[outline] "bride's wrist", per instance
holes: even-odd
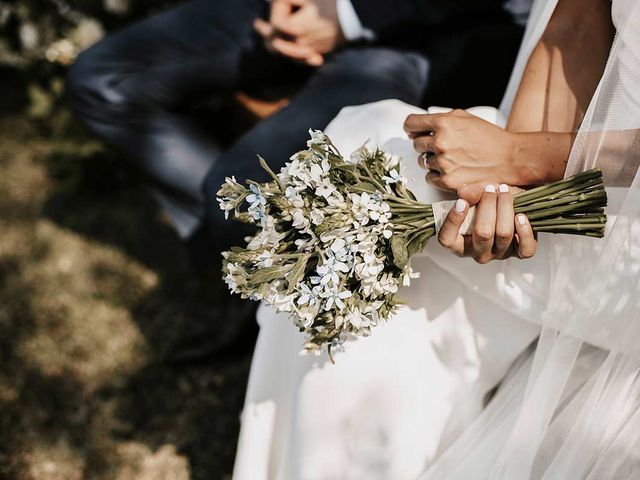
[[[511,173],[513,185],[524,186],[540,185],[561,179],[564,175],[568,158],[573,142],[574,134],[570,133],[542,132],[533,132],[531,133],[511,133]]]
[[[525,160],[526,153],[528,149],[526,144],[527,140],[521,133],[508,132],[507,143],[507,149],[508,163],[505,169],[502,173],[503,181],[509,185],[518,186],[523,186],[530,185],[535,174],[531,171],[532,167],[529,162]]]

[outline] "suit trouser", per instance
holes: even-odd
[[[233,175],[239,180],[248,179],[267,180],[256,159],[257,152],[265,157],[276,170],[296,151],[304,148],[309,128],[324,128],[343,106],[362,104],[388,98],[397,98],[410,103],[418,103],[426,86],[428,63],[421,54],[381,47],[350,47],[330,55],[322,67],[314,70],[268,52],[253,31],[254,18],[267,16],[268,5],[262,0],[196,0],[136,24],[105,39],[81,55],[69,72],[68,91],[75,110],[101,139],[122,151],[152,182],[181,237],[189,237],[204,220],[217,250],[241,243],[246,230],[235,222],[225,221],[215,199],[215,193],[226,177]],[[228,95],[237,90],[289,82],[293,77],[302,83],[289,105],[243,134],[235,144],[225,150],[215,141],[215,132],[195,119],[185,107],[212,96]]]

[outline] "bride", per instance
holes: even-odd
[[[410,188],[424,202],[449,198],[456,188],[461,199],[448,215],[438,237],[412,265],[423,276],[403,292],[407,304],[387,324],[376,327],[371,337],[349,342],[331,365],[326,357],[299,357],[302,338],[288,318],[261,307],[257,316],[261,330],[254,355],[233,476],[234,480],[439,479],[639,479],[640,421],[640,354],[634,338],[638,331],[640,252],[640,187],[635,180],[640,153],[640,5],[634,0],[541,0],[535,3],[512,77],[499,112],[485,108],[463,111],[421,110],[394,100],[344,109],[325,131],[345,155],[367,141],[403,158],[406,177],[417,179]],[[602,167],[610,198],[608,233],[605,239],[534,237],[526,217],[514,218],[511,200],[513,189],[554,180],[594,166]],[[472,203],[478,205],[473,234],[463,238],[457,231]],[[418,165],[428,170],[423,184]]]

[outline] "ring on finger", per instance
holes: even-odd
[[[424,152],[419,155],[419,165],[424,169],[429,169],[429,163],[430,159],[434,157],[436,155],[432,152]]]

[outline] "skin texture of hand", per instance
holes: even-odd
[[[424,154],[420,156],[422,167],[428,169],[427,181],[436,187],[448,190],[456,190],[465,184],[495,181],[511,184],[519,184],[513,161],[514,137],[510,132],[466,112],[462,110],[454,110],[448,113],[438,114],[412,114],[405,120],[404,129],[413,141],[415,150]]]
[[[324,62],[324,55],[331,52],[344,42],[344,38],[340,25],[337,11],[336,0],[273,0],[271,10],[269,22],[257,18],[254,24],[256,30],[263,38],[267,47],[271,50],[300,62],[306,63],[312,66],[321,66]]]
[[[446,217],[438,234],[438,242],[458,256],[471,256],[477,263],[484,264],[494,260],[501,260],[514,256],[524,259],[532,257],[536,253],[537,242],[529,221],[524,213],[514,216],[513,195],[518,189],[502,184],[497,188],[492,184],[475,184],[463,186],[458,192],[459,199]],[[460,228],[469,211],[469,207],[476,205],[476,214],[471,235],[460,235]]]

